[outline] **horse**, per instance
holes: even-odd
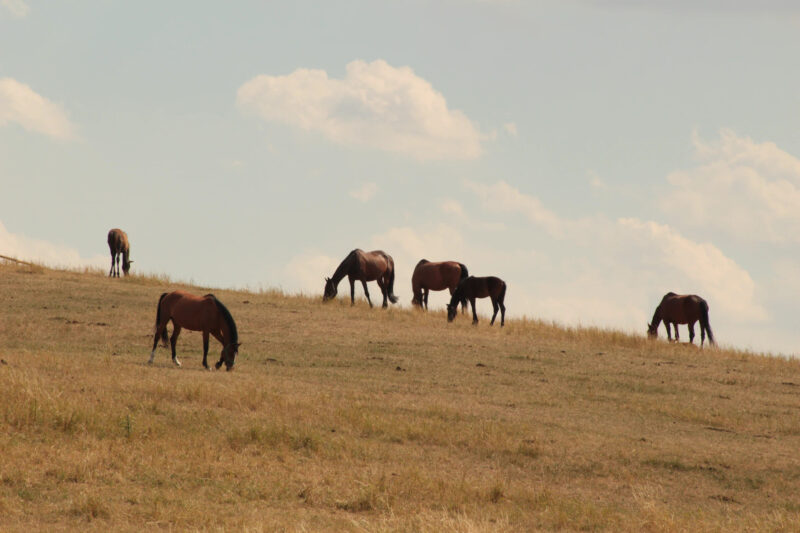
[[[175,291],[170,293],[164,293],[160,296],[157,309],[153,347],[148,363],[152,365],[159,337],[166,348],[168,339],[167,324],[172,319],[174,330],[170,339],[173,363],[180,368],[181,364],[176,355],[176,343],[182,327],[192,331],[203,331],[203,366],[208,369],[207,357],[209,346],[209,334],[218,340],[223,346],[219,361],[214,366],[218,370],[224,361],[227,371],[232,370],[239,346],[237,329],[234,319],[226,307],[212,293],[201,297],[181,291]]]
[[[129,260],[130,248],[127,234],[119,228],[113,228],[108,233],[107,240],[111,256],[111,269],[109,273],[109,277],[119,277],[119,266],[120,254],[122,258],[122,269],[125,276],[129,275],[130,266],[133,261]]]
[[[452,322],[456,318],[458,302],[467,299],[470,301],[473,313],[473,324],[478,324],[478,319],[475,304],[475,298],[481,298],[490,297],[494,310],[490,325],[494,324],[498,309],[501,311],[501,328],[504,324],[504,318],[505,310],[504,301],[507,285],[502,279],[493,276],[485,277],[478,277],[470,276],[461,281],[451,297],[451,301],[447,306],[447,316],[448,322]]]
[[[412,275],[412,304],[426,310],[428,309],[428,302],[429,290],[437,291],[449,289],[451,296],[460,282],[469,276],[467,266],[454,261],[432,262],[422,258],[416,266]],[[466,312],[467,300],[461,300],[462,312]]]
[[[323,298],[323,302],[337,297],[338,285],[343,278],[347,275],[350,285],[351,305],[354,304],[355,281],[361,281],[369,306],[373,307],[367,287],[367,281],[377,281],[378,285],[381,290],[383,297],[382,308],[388,307],[387,299],[394,304],[399,300],[393,293],[395,271],[393,258],[388,254],[380,250],[365,252],[360,249],[355,249],[349,253],[337,268],[331,278],[326,277]]]
[[[707,332],[710,344],[714,346],[715,342],[708,318],[709,306],[704,299],[696,295],[678,295],[670,291],[662,299],[655,311],[652,320],[648,325],[648,336],[656,339],[658,326],[662,320],[666,328],[669,341],[672,341],[670,329],[670,323],[674,326],[675,334],[675,341],[679,342],[678,324],[688,324],[690,343],[692,343],[695,336],[694,329],[695,322],[699,320],[701,328],[701,347],[703,346]]]

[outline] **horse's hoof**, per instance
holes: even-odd
[[[180,361],[176,359],[173,359],[173,363],[174,363],[176,367],[180,367],[182,366]]]

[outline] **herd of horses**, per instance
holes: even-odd
[[[211,293],[201,297],[180,291],[161,294],[158,302],[152,351],[148,363],[152,365],[159,340],[166,347],[171,347],[172,361],[177,366],[182,366],[176,355],[176,343],[182,329],[203,332],[203,366],[208,369],[209,338],[213,336],[223,347],[216,369],[225,364],[228,371],[232,369],[240,346],[236,324],[229,310]],[[412,304],[427,311],[429,291],[449,290],[451,298],[447,308],[447,319],[450,323],[456,318],[459,302],[464,314],[468,301],[472,307],[473,324],[477,324],[476,299],[489,297],[494,308],[490,325],[494,324],[498,311],[501,315],[500,327],[504,326],[506,283],[496,276],[472,277],[464,264],[454,261],[432,262],[422,258],[417,264],[412,275]],[[325,277],[323,302],[336,298],[340,282],[347,276],[350,286],[351,305],[355,304],[355,282],[361,282],[367,302],[373,307],[366,283],[376,281],[381,291],[383,309],[399,301],[394,293],[395,269],[393,258],[381,249],[368,252],[356,248],[345,257],[330,277]],[[709,306],[704,299],[696,295],[680,295],[670,292],[661,299],[646,332],[651,339],[657,337],[657,328],[663,321],[668,339],[672,341],[670,325],[675,329],[675,342],[679,341],[678,324],[688,325],[690,342],[695,340],[694,324],[700,321],[701,348],[707,335],[711,345],[715,343],[708,316]],[[108,243],[111,255],[111,269],[108,277],[119,277],[119,262],[121,257],[123,274],[128,276],[131,263],[129,242],[125,231],[115,228],[108,232]],[[170,337],[166,327],[171,320],[173,324],[173,332]]]

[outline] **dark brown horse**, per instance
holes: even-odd
[[[505,312],[504,299],[506,292],[506,283],[499,278],[491,276],[489,277],[478,277],[470,276],[459,283],[458,287],[452,295],[450,303],[447,307],[447,313],[448,321],[452,321],[455,317],[457,313],[458,302],[466,299],[470,301],[473,313],[473,324],[478,324],[478,319],[475,304],[475,298],[481,298],[490,297],[493,307],[493,313],[491,325],[493,325],[499,308],[501,312],[501,328],[504,324],[504,316]]]
[[[398,300],[393,291],[395,275],[394,262],[391,256],[380,250],[365,252],[360,249],[355,249],[341,262],[331,278],[325,278],[323,301],[335,298],[338,291],[337,287],[341,280],[347,275],[350,285],[351,305],[354,304],[354,289],[356,281],[361,281],[368,302],[371,308],[372,306],[367,286],[367,281],[377,281],[378,285],[381,290],[383,297],[382,308],[388,307],[387,299],[396,304]]]
[[[699,320],[701,328],[701,348],[703,345],[707,331],[710,344],[714,345],[715,343],[708,316],[709,306],[704,299],[696,295],[680,295],[670,292],[665,295],[656,309],[651,322],[648,326],[648,336],[652,338],[657,337],[657,329],[660,322],[664,322],[669,340],[671,341],[670,323],[674,326],[675,334],[675,342],[679,341],[678,324],[688,324],[690,342],[692,343],[695,336],[694,329],[695,322]]]
[[[181,291],[176,291],[169,293],[162,293],[158,303],[153,349],[148,363],[152,365],[159,337],[166,348],[168,338],[167,325],[171,319],[175,328],[170,339],[173,364],[182,366],[176,355],[176,343],[182,328],[203,333],[203,366],[208,369],[207,357],[209,346],[209,334],[218,340],[223,346],[219,361],[214,365],[218,370],[224,361],[227,370],[232,370],[239,346],[237,327],[229,311],[214,295],[210,294],[200,297]]]
[[[114,228],[108,232],[107,240],[111,256],[111,269],[108,276],[119,277],[119,265],[120,255],[122,258],[122,270],[126,277],[129,273],[130,266],[133,261],[129,260],[130,248],[128,238],[126,233],[120,229]]]
[[[460,281],[467,278],[469,274],[466,266],[455,261],[431,262],[423,258],[417,264],[412,275],[412,304],[417,305],[424,309],[428,309],[428,302],[429,290],[437,291],[449,289],[451,296],[456,289]],[[466,299],[461,300],[462,312],[465,312],[467,304]]]

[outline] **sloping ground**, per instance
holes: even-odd
[[[603,331],[559,328],[536,322],[510,319],[502,330],[483,322],[475,328],[464,315],[448,325],[443,313],[377,309],[279,294],[214,291],[235,316],[243,345],[233,373],[202,370],[200,333],[183,332],[177,349],[184,367],[172,368],[167,349],[159,348],[154,366],[147,366],[158,295],[180,286],[165,279],[135,277],[111,280],[100,274],[53,271],[37,267],[0,264],[0,531],[92,529],[104,530],[195,529],[318,531],[527,531],[539,529],[661,531],[800,530],[800,366],[797,361],[722,350],[701,350]],[[212,340],[212,359],[221,348]],[[187,288],[202,295],[208,288]]]

